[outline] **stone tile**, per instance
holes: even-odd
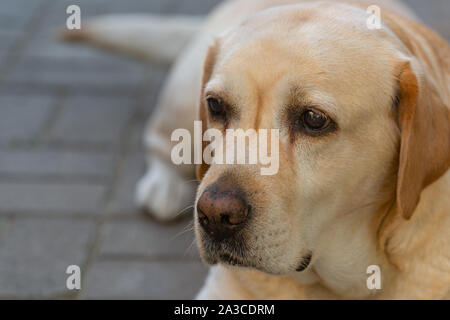
[[[95,215],[100,210],[105,191],[105,187],[101,185],[73,184],[46,184],[37,182],[31,183],[12,183],[0,182],[0,212],[20,212],[43,213],[56,213],[62,215],[72,213],[88,213]]]
[[[7,57],[14,46],[15,45],[20,34],[19,32],[1,30],[0,28],[0,63],[3,63],[3,60]]]
[[[450,2],[447,0],[433,0],[429,1],[415,0],[403,0],[404,3],[412,9],[423,22],[423,23],[436,31],[450,42],[450,23],[449,19],[450,11]]]
[[[144,155],[140,153],[132,154],[127,156],[114,190],[113,196],[110,202],[107,206],[107,213],[128,214],[139,212],[134,201],[135,185],[145,172],[145,159]]]
[[[31,1],[27,0],[2,0],[0,4],[0,30],[23,30],[31,18],[32,14],[43,4],[44,0],[35,0]]]
[[[121,89],[136,90],[144,79],[145,71],[145,66],[134,64],[129,68],[120,67],[120,64],[112,63],[105,54],[105,59],[96,59],[91,61],[78,57],[69,60],[63,56],[61,59],[48,57],[31,57],[25,56],[20,60],[18,64],[5,79],[7,83],[27,85],[45,86],[66,87],[78,89],[80,88],[89,88],[94,87],[115,89],[113,88],[124,87]],[[59,50],[55,50],[52,54],[57,55]]]
[[[186,0],[182,1],[178,1],[174,6],[171,11],[172,12],[177,13],[188,14],[203,15],[207,14],[212,11],[213,8],[218,4],[222,2],[222,0]]]
[[[144,141],[144,135],[146,127],[147,120],[142,120],[148,118],[148,116],[144,116],[140,121],[134,123],[132,128],[131,137],[131,146],[133,151],[136,152],[144,153],[145,152]]]
[[[203,284],[207,269],[199,262],[185,262],[179,261],[169,262],[113,261],[109,260],[96,262],[87,277],[86,286],[86,298],[91,299],[103,298],[146,299],[193,299],[200,289]]]
[[[130,66],[134,65],[135,63],[119,56],[108,52],[95,49],[85,44],[71,43],[64,42],[58,39],[58,32],[62,30],[58,28],[43,28],[38,33],[23,50],[22,55],[29,60],[23,59],[21,62],[31,61],[31,58],[49,59],[54,61],[56,59],[66,63],[70,69],[70,63],[75,60],[78,63],[84,62],[92,67],[98,67],[96,63],[103,63],[104,66],[107,62],[113,69],[118,69],[117,65]],[[52,67],[56,70],[57,65],[53,64]],[[102,69],[107,69],[106,66]]]
[[[101,238],[100,253],[106,255],[130,255],[145,256],[157,258],[177,257],[182,258],[199,258],[194,235],[192,219],[187,218],[172,224],[160,224],[153,221],[149,218],[143,216],[132,219],[115,219],[108,222],[104,227]]]
[[[0,114],[2,115],[0,118],[0,141],[9,141],[13,139],[31,139],[35,138],[39,130],[49,116],[52,106],[56,100],[54,96],[25,94],[21,95],[14,95],[2,94],[0,97]]]
[[[143,150],[143,136],[146,124],[148,120],[156,109],[157,105],[158,96],[162,89],[167,75],[167,70],[159,68],[151,68],[150,73],[150,83],[149,87],[146,91],[146,95],[143,103],[140,108],[139,113],[139,117],[134,121],[132,131],[132,139],[131,143],[133,151],[139,151]]]
[[[5,241],[6,240],[6,236],[8,231],[8,227],[9,223],[8,218],[4,217],[0,217],[0,249],[1,247]]]
[[[82,23],[81,27],[83,27],[83,21],[87,21],[89,18],[101,15],[113,13],[131,13],[144,14],[148,12],[159,13],[163,13],[173,7],[173,3],[177,0],[154,0],[150,1],[136,0],[129,0],[125,1],[121,0],[57,0],[53,5],[47,14],[48,18],[43,23],[44,26],[64,26],[67,18],[66,9],[68,6],[73,4],[79,6],[81,11],[81,17]]]
[[[89,243],[93,236],[94,222],[88,221],[77,221],[66,219],[20,219],[14,221],[5,240],[0,247],[0,297],[13,298],[45,298],[74,293],[66,289],[66,282],[67,274],[65,273],[67,266],[75,264],[82,267],[86,260]]]
[[[53,2],[52,6],[48,10],[45,21],[42,21],[42,26],[45,27],[51,26],[54,27],[62,27],[66,25],[66,20],[69,15],[66,12],[68,6],[73,5],[77,5],[80,7],[81,15],[81,27],[83,27],[83,22],[90,17],[97,15],[106,13],[111,3],[111,0],[58,0]]]
[[[102,96],[81,96],[77,95],[69,98],[63,109],[59,120],[51,131],[50,136],[50,140],[54,140],[66,142],[110,143],[111,144],[118,144],[123,131],[133,112],[135,101],[132,99],[124,97]]]
[[[174,5],[179,0],[155,0],[151,1],[133,0],[129,0],[125,2],[121,0],[115,0],[111,2],[108,8],[108,13],[138,13],[142,14],[151,13],[158,13],[163,14],[169,12]]]
[[[2,0],[0,7],[0,13],[5,15],[16,16],[22,16],[26,14],[30,14],[40,6],[45,0],[35,0],[31,1],[27,0]]]
[[[39,176],[54,175],[60,177],[69,176],[96,177],[105,178],[111,175],[114,159],[113,154],[105,153],[80,153],[68,151],[42,150],[0,150],[1,155],[0,160],[0,175],[41,175]]]

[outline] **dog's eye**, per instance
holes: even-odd
[[[306,129],[313,131],[319,131],[324,129],[329,125],[330,121],[330,120],[324,113],[311,110],[307,110],[303,112],[301,119]]]
[[[337,129],[336,123],[327,115],[323,112],[316,109],[310,108],[306,108],[298,114],[295,110],[291,115],[293,132],[300,132],[312,136],[320,136],[328,133]]]
[[[226,109],[224,104],[219,100],[215,98],[211,97],[210,96],[207,100],[208,107],[210,114],[214,117],[225,117],[226,113]]]

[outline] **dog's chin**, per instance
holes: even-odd
[[[272,264],[262,264],[260,258],[258,262],[250,261],[247,258],[239,256],[226,250],[209,251],[205,250],[200,250],[200,255],[204,263],[209,265],[213,265],[220,264],[231,267],[235,267],[248,268],[255,269],[262,272],[273,275],[284,275],[288,274],[292,272],[299,273],[304,273],[310,266],[312,254],[313,253],[309,252],[303,256],[299,263],[295,266],[295,265],[289,267],[283,268],[271,268],[270,265]]]
[[[242,258],[225,251],[221,251],[219,252],[203,252],[200,254],[203,261],[204,262],[209,265],[221,264],[233,266],[246,267],[251,267],[254,265],[248,261],[246,261]]]
[[[286,274],[290,271],[284,270],[275,270],[263,264],[260,264],[261,261],[257,262],[250,261],[247,259],[237,256],[225,251],[209,253],[202,253],[201,257],[204,263],[211,265],[221,264],[227,267],[236,268],[248,268],[257,270],[268,274],[275,275],[281,275]]]

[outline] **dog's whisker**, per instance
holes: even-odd
[[[194,204],[191,205],[183,209],[174,216],[176,217],[182,214],[186,211],[194,207]]]
[[[183,255],[183,258],[187,256],[192,249],[196,241],[196,238],[194,237],[191,243],[186,249]]]
[[[183,229],[183,230],[178,233],[169,240],[170,241],[172,241],[184,234],[193,230],[194,230],[193,220],[192,222],[191,220]]]
[[[183,182],[183,184],[195,182],[199,183],[200,181],[197,179],[191,179],[193,180],[188,180]]]

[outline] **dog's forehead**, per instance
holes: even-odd
[[[318,91],[327,92],[337,100],[352,103],[356,103],[370,99],[380,101],[380,91],[390,95],[393,86],[392,67],[392,46],[375,32],[367,29],[365,12],[359,9],[341,8],[337,11],[315,6],[295,10],[283,8],[268,11],[250,18],[220,38],[212,80],[208,87],[221,87],[226,91],[244,95],[267,95],[277,91],[279,96],[283,92],[289,92],[295,86]],[[338,14],[353,16],[354,20],[347,20]]]
[[[220,47],[220,60],[224,63],[244,61],[248,64],[249,60],[267,61],[267,65],[277,66],[284,61],[280,59],[308,59],[308,63],[315,61],[331,65],[351,61],[363,61],[367,62],[378,56],[385,54],[390,45],[386,39],[387,29],[375,30],[367,28],[367,13],[360,9],[349,6],[335,5],[328,3],[320,3],[313,5],[284,6],[263,11],[250,17],[235,27],[230,29],[219,37]]]

